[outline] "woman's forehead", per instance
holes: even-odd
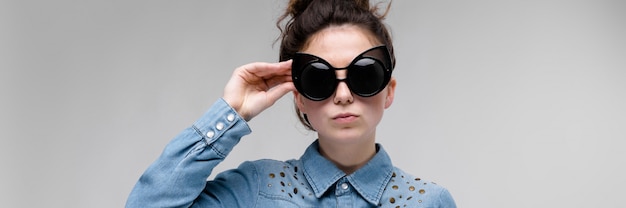
[[[324,29],[312,35],[302,52],[314,55],[322,58],[329,62],[332,65],[336,67],[346,66],[357,56],[363,52],[379,44],[377,43],[375,38],[367,31],[356,26],[350,25],[345,25],[343,26],[335,26]]]

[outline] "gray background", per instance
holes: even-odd
[[[390,153],[396,165],[417,176],[435,181],[450,189],[460,207],[622,207],[625,203],[626,169],[625,165],[626,113],[626,1],[578,0],[482,1],[416,1],[396,0],[388,19],[395,40],[398,62],[395,75],[398,80],[396,100],[379,126],[378,139]],[[253,61],[276,61],[278,44],[272,45],[279,32],[273,24],[283,9],[284,1],[188,1],[140,0],[46,1],[3,0],[0,4],[0,207],[122,207],[132,187],[145,168],[156,159],[168,141],[198,118],[220,95],[234,67]],[[236,167],[242,161],[264,158],[283,159],[297,158],[315,137],[299,125],[292,109],[292,96],[288,95],[250,123],[253,130],[215,171]]]

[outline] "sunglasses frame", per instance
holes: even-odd
[[[296,52],[294,55],[292,65],[292,80],[298,92],[307,98],[314,101],[321,101],[327,99],[333,95],[340,81],[341,82],[345,82],[352,93],[362,97],[370,97],[375,95],[382,91],[385,88],[389,81],[393,70],[392,61],[388,48],[384,45],[380,45],[369,49],[356,56],[347,67],[340,68],[336,68],[320,57],[311,54],[300,52]],[[329,95],[322,97],[314,97],[304,91],[302,84],[301,76],[304,70],[304,68],[315,63],[320,63],[329,68],[327,69],[332,71],[343,70],[347,70],[346,78],[342,79],[337,79],[336,74],[333,73],[335,78],[333,89]],[[359,93],[354,91],[350,83],[350,68],[353,68],[357,62],[366,58],[371,59],[379,63],[383,68],[383,83],[377,88],[375,92],[367,94]]]

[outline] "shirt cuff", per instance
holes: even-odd
[[[207,144],[225,155],[229,153],[232,149],[239,141],[241,137],[251,133],[251,130],[245,120],[224,100],[221,98],[215,102],[204,115],[193,124],[194,127],[202,137]]]

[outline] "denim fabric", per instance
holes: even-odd
[[[287,161],[263,160],[244,162],[238,168],[220,173],[211,181],[205,181],[215,166],[220,163],[239,141],[241,137],[251,132],[245,121],[223,100],[219,100],[191,127],[186,129],[171,141],[157,160],[142,175],[127,200],[126,207],[243,207],[247,208],[286,207],[438,207],[452,208],[456,206],[449,192],[443,187],[431,182],[414,177],[393,166],[389,157],[381,145],[377,144],[377,154],[363,167],[348,176],[331,162],[319,154],[317,140],[310,145],[300,159]]]

